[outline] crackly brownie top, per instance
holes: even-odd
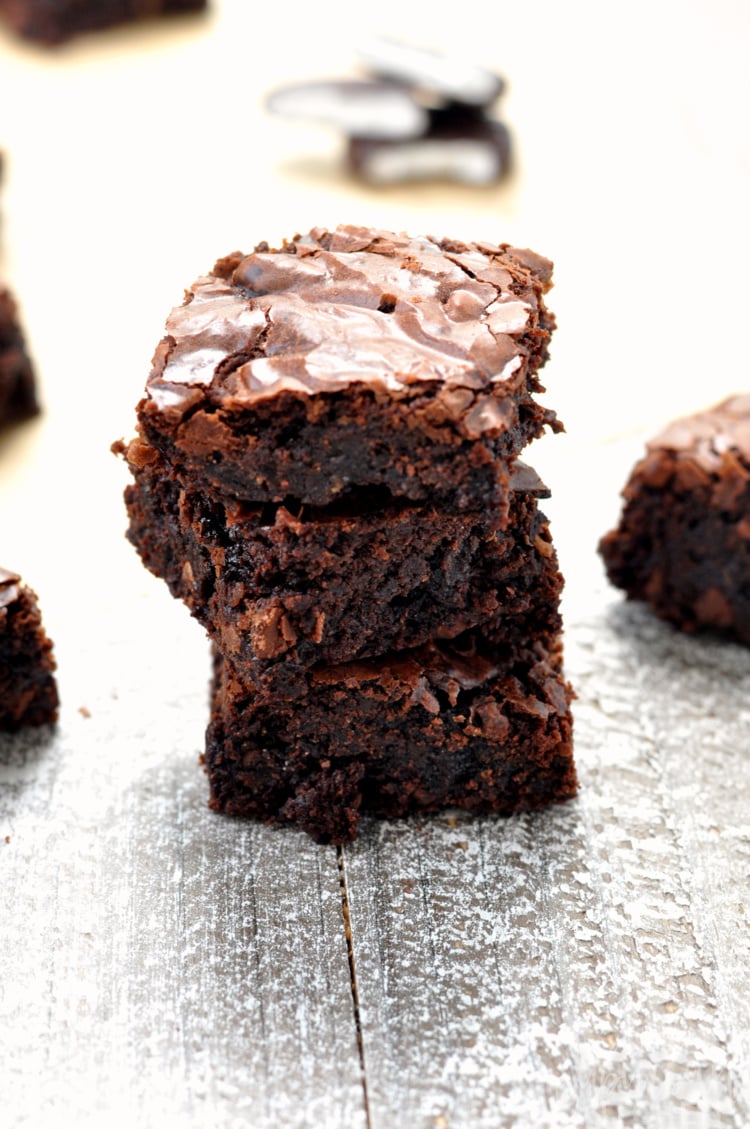
[[[551,283],[551,263],[532,252],[488,243],[467,244],[408,236],[344,225],[331,232],[318,228],[273,250],[262,244],[250,255],[236,253],[218,261],[210,275],[199,278],[167,320],[167,334],[156,353],[146,392],[154,408],[174,422],[207,397],[218,406],[237,410],[285,391],[306,395],[335,391],[362,382],[384,395],[407,397],[430,382],[454,419],[474,404],[478,390],[494,391],[499,396],[485,397],[478,430],[497,428],[503,418],[497,399],[530,352],[537,352],[536,368],[541,361],[540,343],[553,323],[542,300]]]
[[[737,459],[750,470],[750,394],[741,394],[729,398],[709,409],[675,421],[670,424],[646,446],[650,455],[666,451],[673,453],[678,460],[688,460],[710,474],[716,473]]]

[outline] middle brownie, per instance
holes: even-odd
[[[283,506],[253,504],[186,488],[155,448],[137,439],[126,452],[135,482],[125,491],[130,521],[128,535],[148,568],[166,581],[173,594],[184,601],[234,668],[256,681],[267,671],[278,694],[292,693],[297,672],[316,664],[331,664],[418,646],[432,639],[451,638],[489,618],[516,617],[526,611],[540,586],[556,608],[562,582],[545,518],[537,502],[548,493],[533,470],[518,463],[511,478],[510,519],[505,530],[497,531],[475,514],[445,513],[436,508],[387,499],[374,489],[365,508],[361,492],[355,513],[342,503],[320,508],[303,507],[293,512]]]

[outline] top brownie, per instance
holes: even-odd
[[[187,291],[184,302],[170,314],[138,412],[141,433],[160,451],[180,478],[248,500],[326,505],[346,495],[376,489],[413,501],[439,498],[453,510],[500,509],[507,503],[508,462],[547,425],[557,428],[555,416],[534,400],[554,321],[543,300],[551,284],[551,263],[532,252],[501,245],[417,238],[346,225],[333,231],[316,229],[273,250],[261,243],[252,254],[229,254]]]

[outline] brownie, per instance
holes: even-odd
[[[58,709],[58,694],[54,674],[56,668],[51,643],[44,630],[36,596],[15,573],[0,568],[0,730],[13,731],[25,726],[36,726],[56,722]]]
[[[0,427],[32,417],[39,412],[34,368],[28,353],[24,334],[19,321],[16,302],[7,287],[0,285]]]
[[[450,808],[507,815],[571,798],[577,789],[571,742],[570,689],[560,673],[559,654],[539,641],[529,643],[521,621],[515,634],[503,629],[504,644],[491,643],[478,632],[470,632],[452,641],[436,641],[416,650],[308,671],[303,703],[281,702],[249,686],[217,652],[205,757],[213,809],[233,815],[258,817],[272,823],[294,823],[321,842],[343,842],[355,837],[360,814],[395,817]]]
[[[618,526],[603,537],[599,546],[610,580],[631,598],[647,602],[658,615],[688,633],[709,627],[750,645],[750,394],[736,395],[707,410],[674,422],[648,444],[646,454],[635,466],[623,492],[624,504]]]
[[[140,436],[153,446],[184,482],[247,500],[322,506],[366,488],[381,487],[395,498],[434,503],[443,510],[495,512],[500,521],[508,500],[509,461],[548,425],[557,430],[555,416],[535,399],[554,321],[543,299],[551,284],[551,263],[532,252],[501,245],[412,237],[347,225],[332,232],[318,228],[272,251],[263,243],[253,253],[228,255],[188,290],[184,303],[171,313],[138,412]]]
[[[504,533],[490,527],[476,514],[445,514],[433,507],[390,501],[373,492],[369,509],[333,505],[323,508],[303,507],[295,514],[283,506],[224,501],[180,485],[153,449],[138,440],[129,447],[129,463],[136,482],[125,491],[130,521],[128,535],[148,568],[167,582],[173,595],[184,600],[226,656],[254,678],[266,667],[283,665],[286,677],[294,677],[294,668],[336,662],[419,645],[434,637],[451,637],[500,612],[510,616],[526,609],[540,586],[559,599],[561,580],[545,517],[538,509],[537,498],[549,493],[531,469],[519,465],[514,472],[510,522]]]
[[[511,167],[511,140],[509,131],[503,123],[488,119],[480,114],[455,109],[431,111],[428,128],[418,138],[398,139],[353,136],[348,142],[348,161],[353,173],[372,184],[396,184],[412,181],[443,179],[472,185],[488,185],[505,175]]]
[[[0,0],[0,16],[17,35],[51,45],[60,43],[77,34],[106,28],[137,19],[162,15],[203,10],[208,0]]]

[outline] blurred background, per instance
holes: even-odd
[[[548,509],[567,581],[567,606],[606,583],[594,546],[618,515],[620,489],[645,440],[669,420],[748,386],[744,344],[750,250],[750,142],[746,123],[750,96],[750,9],[738,0],[697,0],[605,6],[584,0],[491,6],[467,0],[457,8],[386,0],[372,7],[325,1],[296,8],[213,0],[205,14],[149,21],[82,36],[53,48],[22,41],[0,26],[0,146],[6,157],[1,206],[0,275],[17,295],[45,411],[38,419],[0,435],[0,558],[40,592],[50,634],[79,655],[84,682],[103,640],[147,634],[154,606],[181,625],[183,612],[142,568],[123,536],[125,467],[109,453],[111,441],[133,434],[134,414],[167,313],[193,279],[223,254],[322,225],[365,224],[409,232],[526,245],[555,260],[555,287],[549,299],[559,323],[546,372],[547,402],[566,423],[566,436],[542,438],[525,454],[554,490]],[[354,180],[345,167],[343,137],[334,129],[270,115],[265,108],[267,93],[289,82],[358,76],[358,49],[380,35],[462,56],[503,76],[507,85],[496,112],[512,131],[514,158],[512,174],[487,188],[432,182],[377,188]],[[60,679],[74,676],[70,658]],[[203,663],[194,676],[204,686]]]
[[[746,318],[746,265],[749,250],[750,144],[746,123],[750,96],[750,10],[739,0],[697,0],[605,5],[588,2],[491,5],[465,0],[459,8],[387,1],[371,7],[325,1],[296,8],[213,0],[206,15],[158,20],[83,36],[54,49],[21,42],[0,28],[0,147],[5,151],[0,274],[15,292],[39,375],[44,417],[0,438],[0,510],[2,559],[45,585],[55,583],[43,559],[51,529],[79,551],[89,540],[90,504],[96,503],[97,550],[123,526],[117,495],[123,472],[109,453],[109,442],[132,431],[133,415],[166,314],[188,284],[227,251],[281,239],[315,225],[362,223],[439,236],[516,242],[555,259],[557,283],[550,301],[560,321],[547,374],[548,400],[567,424],[567,438],[538,444],[533,457],[559,492],[585,489],[600,445],[633,437],[633,449],[671,417],[700,407],[748,384],[740,352]],[[358,75],[357,49],[375,34],[458,53],[503,75],[508,85],[497,111],[513,132],[514,173],[500,184],[482,189],[437,183],[376,188],[356,183],[343,170],[343,142],[336,130],[270,116],[263,106],[267,91],[291,81]],[[610,504],[600,527],[611,521],[630,450],[607,483]],[[28,502],[47,523],[29,527]]]

